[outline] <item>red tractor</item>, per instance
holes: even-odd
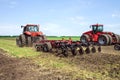
[[[96,24],[89,26],[93,29],[90,31],[86,31],[88,32],[83,33],[80,39],[80,40],[83,44],[92,42],[95,43],[99,44],[100,45],[109,45],[114,44],[120,42],[120,36],[116,34],[115,34],[112,32],[103,32],[103,25],[101,24]]]
[[[41,40],[46,40],[46,36],[44,35],[43,34],[40,30],[39,32],[39,25],[32,24],[28,24],[25,26],[21,26],[22,29],[23,27],[23,33],[17,38],[16,39],[16,43],[19,47],[28,46],[32,46],[33,43]]]

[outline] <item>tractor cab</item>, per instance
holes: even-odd
[[[25,26],[20,26],[25,28],[24,29],[23,32],[27,31],[32,32],[39,32],[39,26],[37,25],[29,25],[29,24]]]
[[[92,27],[93,34],[96,34],[98,32],[102,32],[103,30],[103,25],[99,24],[97,24],[89,26]]]
[[[21,26],[21,29],[23,27],[23,33],[26,35],[32,36],[33,37],[42,35],[44,34],[40,31],[39,30],[39,25],[31,24],[27,24],[26,26]]]

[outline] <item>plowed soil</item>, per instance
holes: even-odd
[[[72,77],[66,74],[62,73],[59,72],[59,71],[51,69],[44,68],[31,62],[31,60],[30,59],[20,58],[19,59],[17,58],[10,57],[4,54],[5,53],[4,51],[0,49],[0,80],[70,80],[70,77]]]
[[[53,69],[47,69],[33,63],[32,60],[25,58],[16,58],[5,55],[3,54],[5,53],[7,53],[0,49],[0,80],[71,80],[72,76],[69,75],[71,74],[62,73],[57,70]],[[63,60],[66,62],[70,64],[71,64],[75,63],[73,64],[77,67],[82,70],[86,69],[86,71],[97,72],[101,73],[104,77],[104,75],[111,77],[111,79],[115,80],[119,80],[120,78],[120,51],[115,51],[112,46],[105,46],[103,47],[102,48],[102,52],[100,53],[94,53],[82,55],[78,55],[74,57],[69,57]],[[89,80],[95,80],[93,79],[86,79]],[[81,79],[75,79],[78,80],[83,80]]]

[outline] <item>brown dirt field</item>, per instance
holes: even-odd
[[[32,63],[30,59],[20,58],[21,59],[11,57],[4,55],[5,52],[4,51],[0,49],[0,80],[70,80],[71,76],[67,75],[68,74],[60,73],[59,71],[51,69],[44,68],[40,66],[33,63],[33,61]]]
[[[96,72],[103,74],[103,76],[106,75],[110,77],[115,80],[119,80],[120,78],[120,51],[115,51],[113,47],[114,46],[102,46],[102,51],[101,53],[97,53],[85,54],[81,56],[79,55],[80,56],[71,57],[67,60],[70,64],[73,63],[81,69],[85,69],[89,71]]]
[[[58,70],[54,69],[48,69],[41,66],[33,63],[31,59],[25,58],[16,58],[5,55],[3,54],[6,53],[6,52],[0,49],[0,80],[71,80],[72,78],[71,74],[67,74]],[[113,46],[104,46],[103,48],[102,46],[102,51],[101,53],[87,54],[82,55],[78,55],[74,57],[69,56],[68,58],[60,58],[64,61],[70,64],[74,64],[78,69],[83,70],[94,72],[96,72],[100,73],[104,76],[112,77],[111,78],[111,80],[119,80],[120,78],[120,51],[117,51],[113,50]],[[47,54],[43,55],[41,56],[47,56]],[[89,80],[95,80],[93,79],[86,79]],[[78,80],[83,80],[81,79],[75,79]],[[52,53],[51,55],[53,55]]]

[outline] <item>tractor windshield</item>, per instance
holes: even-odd
[[[103,30],[103,26],[99,26],[98,29],[99,32],[102,32]]]
[[[38,32],[39,31],[38,26],[29,26],[28,29],[28,31],[33,32]]]
[[[103,25],[92,25],[92,29],[94,33],[98,32],[102,32],[103,30]]]

